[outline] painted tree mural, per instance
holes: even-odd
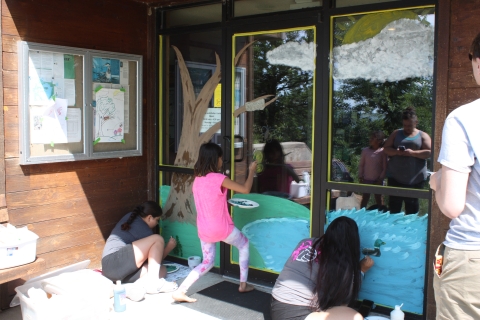
[[[193,85],[186,65],[182,55],[176,46],[172,46],[176,54],[180,71],[184,105],[182,132],[174,165],[191,168],[193,167],[197,159],[200,145],[209,141],[212,137],[221,127],[221,123],[219,121],[201,135],[199,135],[203,119],[207,111],[215,90],[221,79],[221,65],[219,56],[215,53],[216,59],[216,69],[212,76],[206,83],[196,99]],[[189,174],[173,173],[172,178],[170,191],[166,202],[164,208],[166,218],[173,221],[187,222],[196,225],[196,212],[194,208],[193,196],[191,190],[194,176]],[[248,111],[261,110],[275,101],[278,98],[271,95],[264,95],[246,103],[234,111],[234,117],[237,117],[243,113]],[[241,56],[254,42],[250,42],[239,51],[234,60],[234,65],[236,66]],[[271,98],[268,102],[264,100]]]

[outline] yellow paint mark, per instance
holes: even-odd
[[[216,88],[215,87],[214,96],[214,107],[219,108],[221,107],[221,84],[218,84]]]
[[[4,106],[4,111],[8,111],[8,106]]]
[[[373,14],[366,15],[359,19],[353,26],[345,35],[343,42],[345,44],[356,43],[367,39],[372,38],[381,32],[385,27],[387,25],[393,21],[401,19],[407,19],[418,20],[418,15],[410,11],[391,11],[389,12],[384,12]]]

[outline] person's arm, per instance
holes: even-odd
[[[468,183],[469,173],[460,172],[444,166],[440,170],[430,176],[430,186],[435,192],[435,198],[442,213],[449,218],[453,219],[459,216],[465,207],[467,184]]]
[[[361,153],[361,157],[358,170],[359,179],[360,183],[363,183],[364,177],[364,173],[365,159],[366,155],[365,157],[366,152],[364,148]]]
[[[287,164],[285,164],[286,170],[287,168],[287,173],[292,177],[294,181],[298,183],[299,181],[300,183],[300,179],[296,173],[291,165]]]
[[[384,145],[384,151],[387,155],[388,156],[394,156],[401,155],[400,152],[404,152],[405,151],[400,151],[395,148],[394,147],[393,143],[395,138],[398,131],[398,129],[391,134],[387,140]]]
[[[239,193],[248,194],[250,191],[253,183],[253,179],[256,169],[257,165],[257,161],[253,161],[250,165],[249,167],[249,171],[248,176],[245,182],[242,184],[236,182],[227,177],[223,180],[222,184],[223,185],[221,186]]]
[[[387,156],[384,150],[381,154],[381,161],[382,171],[377,182],[380,184],[382,183],[386,176],[387,166]]]
[[[421,134],[422,141],[422,145],[420,150],[415,150],[407,149],[404,151],[404,155],[410,156],[422,159],[428,159],[431,155],[431,140],[430,136],[426,133],[422,131]]]

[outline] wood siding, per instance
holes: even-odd
[[[144,103],[144,156],[136,157],[20,166],[18,155],[18,91],[17,40],[142,55],[145,67],[152,64],[146,61],[147,55],[147,5],[138,2],[109,0],[84,0],[80,1],[58,0],[1,0],[2,10],[2,64],[5,155],[1,162],[5,161],[5,188],[9,222],[16,226],[26,226],[40,237],[37,244],[37,256],[45,260],[45,272],[86,259],[91,259],[90,269],[101,267],[101,255],[105,241],[117,221],[137,204],[149,199],[153,194],[148,180],[149,172],[147,160],[148,147],[147,120],[153,121],[154,117],[148,117],[146,98],[142,99]],[[10,293],[19,282],[9,283]],[[144,83],[148,82],[146,76],[147,72],[144,66]],[[143,89],[144,97],[147,90],[145,85]]]

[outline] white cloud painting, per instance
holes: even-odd
[[[377,82],[397,81],[412,77],[424,77],[433,75],[434,41],[434,32],[433,27],[422,24],[419,20],[405,19],[400,19],[390,23],[375,37],[355,43],[343,45],[333,49],[334,65],[334,79],[339,80],[361,78]]]
[[[270,51],[266,54],[268,62],[273,65],[283,65],[293,67],[297,67],[305,71],[313,71],[315,68],[314,60],[315,58],[315,44],[313,43],[301,42],[303,43],[292,42],[288,42]]]

